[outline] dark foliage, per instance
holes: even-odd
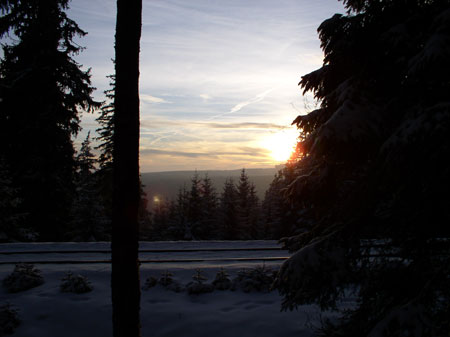
[[[113,75],[107,76],[110,80],[110,88],[104,91],[105,96],[106,100],[102,105],[100,115],[96,120],[101,126],[95,131],[100,135],[95,139],[101,143],[95,149],[100,150],[99,163],[101,169],[112,169],[113,155],[113,146],[114,124],[114,117],[115,107],[114,103],[115,87],[115,76]]]
[[[19,326],[21,322],[18,314],[18,310],[13,307],[8,303],[0,305],[0,336],[4,336],[13,334],[16,328]]]
[[[249,269],[244,269],[238,272],[237,277],[233,281],[232,290],[241,289],[245,292],[264,292],[266,293],[272,290],[271,285],[272,287],[276,273],[269,268],[264,265]]]
[[[147,278],[143,287],[143,290],[148,290],[156,286],[158,282],[157,278],[151,276]]]
[[[232,285],[232,281],[230,280],[229,275],[222,267],[218,273],[217,273],[215,278],[212,284],[216,290],[226,290],[230,289]]]
[[[207,279],[203,274],[204,273],[200,269],[196,269],[196,272],[192,277],[194,281],[187,284],[186,287],[188,294],[193,295],[197,295],[207,293],[214,291],[214,284],[204,283]]]
[[[299,84],[306,91],[312,91],[321,104],[320,108],[294,120],[301,133],[297,150],[300,158],[293,164],[293,175],[286,191],[287,198],[296,210],[301,233],[282,240],[295,254],[282,266],[277,282],[278,288],[285,297],[284,308],[292,308],[299,304],[318,302],[324,309],[336,308],[337,302],[353,288],[360,300],[355,308],[345,312],[338,323],[327,322],[321,333],[327,336],[397,336],[402,334],[412,336],[441,336],[449,332],[449,277],[450,229],[449,196],[446,190],[450,182],[448,155],[450,116],[450,69],[446,64],[449,57],[450,5],[449,1],[349,1],[344,1],[348,10],[347,15],[337,14],[322,23],[318,29],[325,60],[321,68],[303,77]]]
[[[20,240],[25,241],[33,239],[35,235],[31,229],[25,224],[26,214],[22,212],[21,208],[22,200],[19,189],[13,185],[9,168],[6,162],[0,156],[0,235],[0,242],[7,242],[13,240]]]
[[[232,179],[226,179],[221,196],[221,200],[219,212],[220,216],[220,221],[219,225],[223,234],[223,238],[228,240],[235,239],[239,238],[240,231],[238,225],[238,214],[237,195],[237,191]]]
[[[272,220],[276,216],[286,215],[282,207],[288,208],[288,204],[281,206],[281,188],[272,186],[271,192],[266,194],[266,198],[261,205],[256,194],[256,190],[254,185],[243,168],[238,184],[235,184],[231,178],[227,179],[224,184],[222,192],[219,196],[207,174],[201,180],[196,173],[191,180],[191,187],[188,191],[186,187],[180,188],[176,200],[157,200],[154,205],[149,223],[149,229],[143,234],[143,238],[153,240],[203,240],[220,239],[231,240],[280,238],[281,233],[285,233],[289,223],[280,219]]]
[[[71,241],[105,241],[109,239],[111,234],[110,228],[111,224],[102,199],[101,186],[99,179],[101,175],[95,171],[95,166],[96,160],[91,148],[90,141],[90,135],[89,133],[83,142],[76,158],[76,168],[74,178],[75,191],[71,209],[69,225],[64,236],[65,239]]]
[[[17,42],[2,46],[4,54],[0,64],[0,140],[4,157],[9,166],[13,185],[19,189],[22,197],[21,214],[27,214],[27,220],[39,234],[41,240],[53,240],[60,239],[64,230],[64,224],[70,207],[74,189],[72,181],[75,166],[73,145],[71,137],[76,135],[80,129],[79,121],[80,111],[91,111],[100,105],[90,97],[94,89],[90,84],[90,71],[82,71],[72,57],[81,51],[81,47],[72,42],[73,38],[87,34],[64,13],[68,8],[68,0],[7,1],[0,1],[0,37],[11,34]]]
[[[38,286],[44,283],[44,280],[39,269],[35,268],[32,264],[24,264],[17,264],[14,269],[13,272],[4,279],[3,279],[2,283],[8,292],[14,293],[27,290]]]
[[[64,276],[61,281],[60,288],[61,292],[77,293],[77,294],[90,292],[93,288],[90,282],[87,278],[83,276],[78,274],[74,274],[69,271]]]
[[[279,239],[289,235],[296,231],[297,229],[296,223],[301,212],[292,207],[291,203],[283,197],[288,186],[292,182],[293,172],[293,166],[291,162],[288,162],[285,167],[278,172],[275,176],[267,191],[265,193],[265,197],[261,206],[261,215],[263,219],[261,231],[263,238],[274,239]]]

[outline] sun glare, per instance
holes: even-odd
[[[286,162],[294,150],[297,142],[298,132],[295,128],[291,128],[289,129],[285,129],[272,134],[263,140],[262,143],[263,147],[269,150],[272,158],[275,162]]]

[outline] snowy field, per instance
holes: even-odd
[[[34,262],[36,267],[41,270],[46,283],[35,288],[16,293],[8,293],[3,286],[0,290],[0,305],[8,302],[19,311],[21,324],[12,336],[20,337],[41,336],[49,337],[112,336],[110,288],[111,265],[106,261],[110,259],[109,243],[36,243],[30,244],[16,243],[12,244],[0,244],[0,276],[2,280],[14,270],[14,262]],[[276,291],[268,292],[245,292],[241,289],[231,290],[215,290],[210,293],[191,295],[186,291],[174,292],[159,284],[147,290],[142,290],[141,307],[142,336],[153,336],[219,337],[231,336],[240,337],[313,336],[313,326],[318,324],[320,312],[316,306],[303,306],[292,312],[280,312],[281,298]],[[224,268],[232,279],[243,269],[250,269],[263,264],[274,271],[289,254],[280,250],[275,241],[258,241],[218,242],[146,242],[140,244],[140,250],[148,251],[139,255],[146,262],[141,265],[141,286],[151,276],[158,278],[167,270],[171,272],[175,281],[184,284],[190,282],[198,267],[208,279],[205,283],[212,282],[220,268]],[[66,293],[60,291],[61,280],[67,271],[86,276],[93,286],[93,291],[84,294]],[[176,250],[190,250],[182,252]]]

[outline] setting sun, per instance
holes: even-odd
[[[297,142],[298,132],[295,128],[291,128],[289,129],[285,129],[272,134],[263,140],[262,144],[264,148],[268,149],[273,160],[277,162],[286,162],[289,158],[292,153]]]

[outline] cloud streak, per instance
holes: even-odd
[[[272,123],[243,122],[241,123],[198,123],[197,125],[215,129],[276,129],[280,130],[290,127]]]
[[[264,99],[270,92],[274,90],[274,88],[271,88],[257,95],[253,98],[249,100],[242,102],[234,106],[229,112],[230,113],[234,113],[239,111],[246,106],[253,103],[256,103]]]
[[[263,92],[248,100],[239,103],[234,106],[233,107],[230,111],[210,117],[209,120],[213,119],[227,115],[235,113],[239,111],[243,108],[251,104],[259,102],[263,100],[270,92],[274,90],[274,87],[270,89],[266,90]]]
[[[166,100],[162,98],[161,98],[146,94],[142,94],[142,93],[138,96],[140,96],[140,100],[146,103],[171,103],[171,102]]]
[[[141,127],[147,129],[151,129],[169,127],[191,127],[198,128],[225,129],[255,129],[278,130],[282,130],[290,127],[290,125],[284,125],[273,123],[245,122],[232,123],[208,122],[201,122],[181,120],[156,119],[154,120],[141,120]]]
[[[140,152],[141,154],[164,155],[164,156],[177,157],[198,158],[203,157],[214,158],[218,158],[222,156],[238,156],[261,157],[266,157],[269,152],[268,150],[261,148],[242,147],[244,148],[240,148],[244,151],[222,151],[200,152],[179,151],[167,150],[163,150],[151,148],[141,149]]]

